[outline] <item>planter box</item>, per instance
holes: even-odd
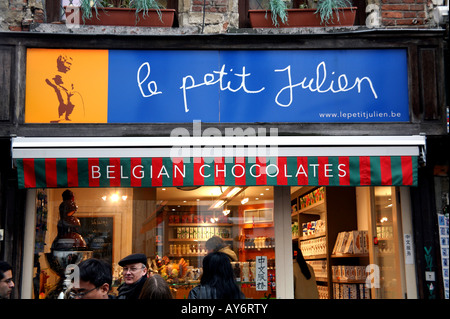
[[[143,16],[143,12],[139,12],[138,16],[136,16],[136,10],[127,8],[97,8],[97,14],[93,8],[92,17],[93,18],[84,20],[84,24],[89,25],[123,26],[153,27],[171,27],[173,26],[175,11],[174,9],[160,9],[161,13],[161,20],[156,10],[149,10],[145,17]]]
[[[356,13],[356,7],[349,8],[338,8],[338,16],[336,16],[336,11],[333,12],[333,19],[327,25],[321,24],[320,14],[315,14],[316,9],[288,9],[288,20],[286,24],[282,24],[278,18],[279,26],[280,28],[305,27],[321,27],[328,26],[332,27],[341,26],[353,26],[354,24]],[[254,28],[275,28],[272,22],[272,18],[270,10],[249,10],[250,25]]]

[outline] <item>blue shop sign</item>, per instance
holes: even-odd
[[[406,50],[363,50],[225,51],[123,51],[109,50],[109,74],[108,123],[187,122],[193,121],[234,123],[241,122],[300,122],[304,123],[323,122],[350,123],[355,122],[409,122],[408,86]]]
[[[57,108],[71,122],[136,123],[188,123],[197,120],[207,123],[253,123],[257,122],[342,123],[409,122],[407,49],[347,50],[80,50],[28,49],[27,69],[27,93],[26,122],[44,122],[53,118],[47,114]],[[94,60],[94,54],[99,64],[83,62]],[[42,63],[42,58],[49,59],[47,64]],[[55,59],[58,64],[58,70],[54,70]],[[68,80],[71,75],[72,85]]]

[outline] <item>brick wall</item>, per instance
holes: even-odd
[[[429,6],[431,1],[427,0],[381,0],[381,11],[382,25],[387,27],[394,26],[401,26],[405,27],[410,26],[423,26],[429,23],[427,14]]]
[[[42,0],[0,0],[0,29],[14,31],[29,31],[31,23],[41,23],[45,22],[45,14],[43,9]]]

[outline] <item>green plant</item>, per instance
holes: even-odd
[[[277,27],[279,25],[278,21],[278,17],[282,23],[286,23],[288,14],[287,11],[287,7],[286,3],[282,0],[270,0],[269,4],[269,8],[271,12],[272,20],[273,25]]]
[[[333,21],[333,11],[337,12],[341,8],[348,7],[352,6],[352,0],[314,0],[317,4],[314,5],[317,9],[314,14],[319,14],[321,19],[321,24],[325,25]],[[268,10],[270,10],[272,14],[272,21],[274,26],[279,27],[278,18],[282,23],[286,23],[288,15],[286,2],[282,0],[269,0]],[[299,8],[307,8],[308,6],[306,2],[300,4]],[[339,15],[336,15],[338,20],[339,22]]]
[[[94,9],[96,16],[98,13],[98,8],[112,7],[123,8],[132,8],[136,9],[136,19],[138,19],[138,13],[142,11],[143,17],[147,16],[150,10],[156,10],[161,20],[161,16],[160,5],[156,0],[81,0],[80,4],[80,8],[82,12],[83,21],[86,19],[91,19],[93,14],[92,13],[92,9]]]
[[[329,23],[331,21],[333,21],[333,11],[339,11],[339,8],[349,7],[353,6],[351,0],[319,0],[317,6],[316,15],[317,13],[319,14],[321,19],[321,23],[325,25]],[[336,15],[338,22],[339,20],[339,15]]]

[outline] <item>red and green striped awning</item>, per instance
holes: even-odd
[[[97,187],[133,187],[208,186],[218,185],[233,186],[257,186],[261,185],[298,186],[308,185],[313,186],[417,186],[418,156],[279,156],[277,157],[249,157],[187,158],[151,157],[83,158],[16,158],[16,165],[18,173],[19,188]]]

